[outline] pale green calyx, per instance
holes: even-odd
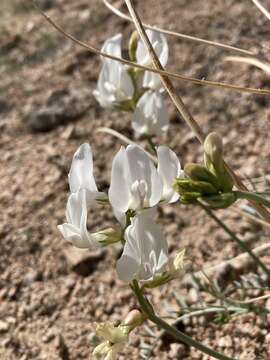
[[[103,230],[102,230],[93,234],[92,235],[100,245],[105,246],[119,242],[122,238],[122,234],[120,230],[112,228],[108,228]]]
[[[158,287],[169,282],[170,281],[175,279],[179,279],[183,277],[185,267],[184,265],[185,249],[184,249],[180,251],[179,251],[173,261],[169,266],[169,270],[157,275],[150,281],[148,281],[144,283],[144,287],[149,288],[153,288]]]
[[[129,40],[129,44],[128,48],[129,56],[130,60],[136,62],[136,53],[138,44],[139,36],[137,31],[135,30],[131,35]]]

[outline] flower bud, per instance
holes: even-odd
[[[226,208],[232,205],[237,199],[236,195],[234,193],[230,192],[231,193],[224,193],[217,195],[206,196],[202,197],[202,200],[209,206],[214,209],[221,209]]]
[[[205,167],[204,166],[193,163],[189,163],[185,165],[184,170],[185,174],[191,179],[197,181],[205,181],[212,184],[213,185],[218,189],[218,182],[215,176]]]
[[[212,164],[216,170],[221,169],[219,168],[223,166],[223,146],[221,137],[216,133],[212,131],[206,138],[204,142],[204,147],[205,159],[206,167],[211,171],[209,168]]]
[[[210,183],[205,181],[197,181],[186,179],[176,179],[173,186],[174,190],[180,194],[180,195],[184,195],[187,193],[198,193],[202,195],[207,194],[215,194],[217,193],[217,189]]]
[[[130,311],[126,318],[124,320],[119,327],[120,328],[121,328],[124,333],[128,335],[129,333],[137,327],[141,325],[146,319],[146,316],[140,311],[136,309]]]
[[[135,30],[131,35],[129,41],[129,48],[128,46],[129,56],[130,60],[136,62],[136,54],[137,48],[139,37],[138,32]]]
[[[228,172],[225,167],[223,157],[223,150],[222,139],[217,133],[213,132],[206,137],[204,144],[204,158],[205,164],[208,170],[217,178],[219,187],[217,188],[223,192],[230,192],[233,187],[233,180]]]
[[[185,249],[183,249],[177,253],[175,258],[173,262],[173,266],[172,270],[178,273],[180,272],[182,273],[184,269],[184,265]]]

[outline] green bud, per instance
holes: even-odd
[[[199,193],[195,193],[196,192],[192,193],[186,193],[180,197],[180,202],[183,204],[192,204],[197,202],[197,201],[201,196],[201,194]]]
[[[224,164],[223,155],[223,146],[221,137],[217,133],[213,132],[206,137],[204,144],[204,159],[206,168],[217,178],[218,184],[218,189],[223,192],[230,192],[233,187],[233,180],[230,175],[227,171]]]
[[[209,169],[209,166],[213,165],[216,170],[219,170],[221,166],[222,168],[223,166],[223,146],[221,137],[216,133],[212,131],[206,138],[204,142],[205,163],[206,167],[211,171],[211,169]]]
[[[218,183],[218,181],[214,175],[205,167],[204,166],[193,163],[189,163],[185,165],[184,170],[185,174],[189,176],[191,180],[200,181],[204,181],[210,183],[217,189],[219,188]]]
[[[138,32],[135,30],[131,35],[129,41],[129,48],[128,46],[129,56],[130,60],[136,62],[136,54],[137,48],[139,37]]]
[[[231,193],[223,193],[218,195],[204,196],[201,199],[209,206],[214,209],[223,209],[228,207],[232,205],[237,199],[236,195],[234,193],[230,192]]]
[[[180,194],[180,195],[184,195],[187,193],[198,193],[202,195],[205,194],[215,194],[217,193],[217,189],[210,183],[205,181],[196,181],[188,179],[176,179],[173,186],[174,190]]]

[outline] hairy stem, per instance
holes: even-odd
[[[131,287],[140,305],[142,310],[147,316],[149,320],[155,324],[160,328],[164,330],[171,335],[176,339],[184,343],[189,346],[193,347],[206,354],[216,359],[223,360],[236,360],[219,353],[212,349],[193,339],[180,331],[176,328],[170,325],[155,314],[152,307],[149,302],[145,297],[137,281],[134,280]]]

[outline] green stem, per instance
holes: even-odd
[[[204,353],[213,357],[216,359],[225,360],[236,360],[227,356],[217,352],[195,340],[180,331],[176,328],[170,325],[157,316],[154,311],[152,306],[149,302],[144,296],[138,283],[136,280],[134,280],[131,287],[133,291],[136,296],[141,308],[145,313],[150,321],[154,323],[160,328],[164,330],[171,335],[176,339],[184,343],[189,346],[191,346],[199,350]]]
[[[206,206],[202,203],[199,203],[200,205],[213,220],[231,237],[244,252],[247,252],[257,265],[259,267],[260,267],[267,276],[268,279],[270,279],[270,271],[260,259],[260,258],[256,256],[252,250],[239,238],[218,218],[210,208]]]
[[[263,205],[269,208],[270,208],[270,201],[266,199],[262,196],[255,193],[242,191],[234,191],[238,199],[243,199],[255,201],[258,203]]]
[[[147,140],[150,148],[153,152],[155,156],[157,152],[156,151],[156,147],[151,137],[152,136],[147,136]]]

